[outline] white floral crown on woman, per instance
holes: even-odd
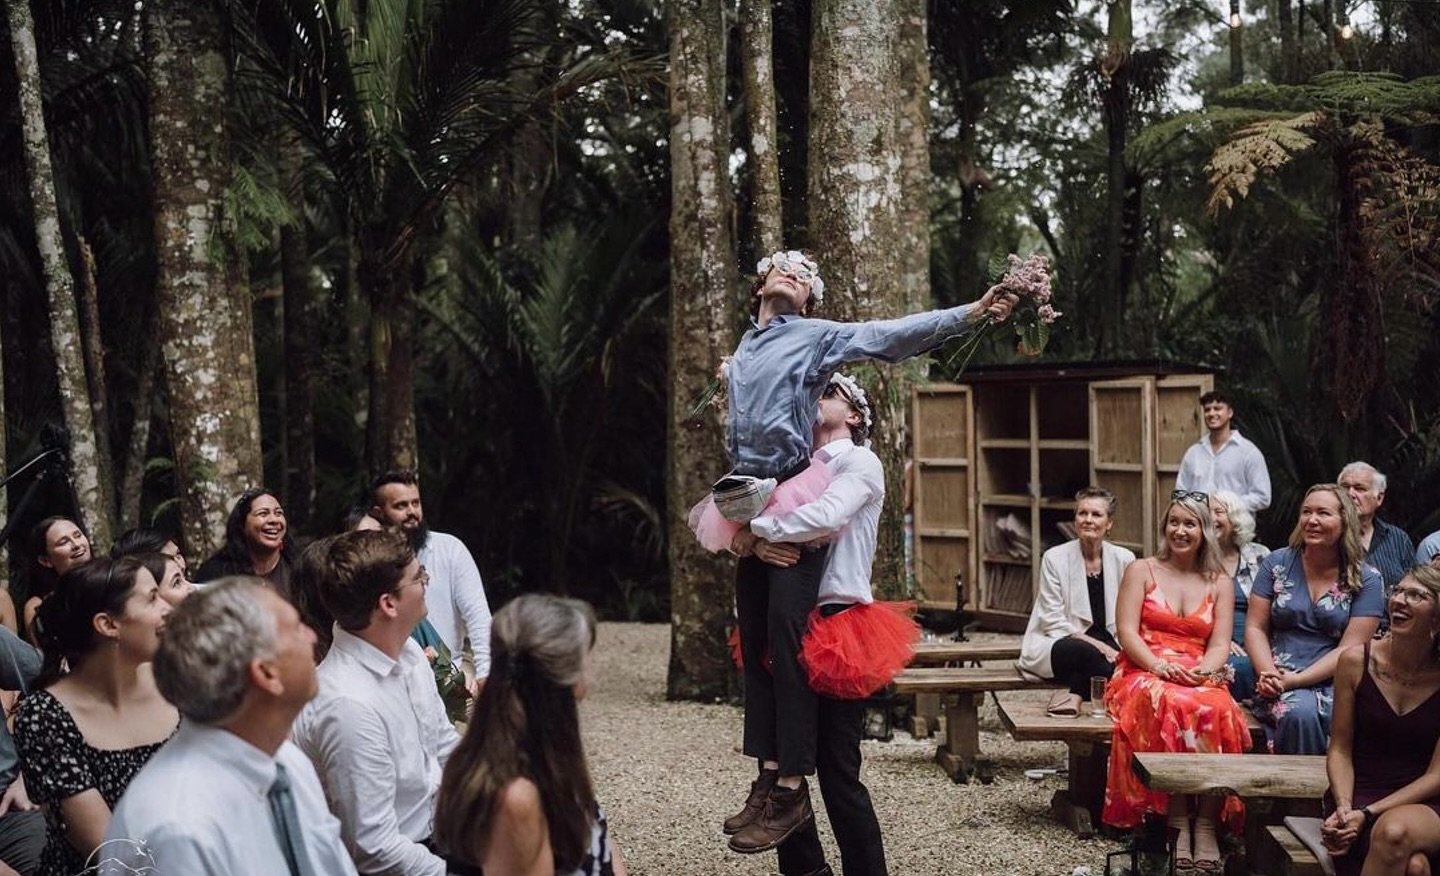
[[[871,430],[873,423],[871,407],[865,392],[854,379],[841,372],[836,372],[831,375],[829,383],[833,385],[838,385],[852,406],[861,414],[864,427],[867,433]]]
[[[760,260],[756,268],[758,277],[764,278],[773,267],[785,272],[795,275],[809,286],[810,296],[817,305],[823,303],[824,291],[824,283],[820,276],[817,263],[799,251],[778,251]]]

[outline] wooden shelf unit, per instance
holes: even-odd
[[[1197,397],[1214,386],[1212,374],[1189,369],[1132,370],[1095,366],[1070,369],[996,369],[967,376],[966,384],[933,384],[915,388],[911,407],[915,466],[915,573],[918,598],[923,606],[956,608],[956,575],[964,581],[965,607],[994,629],[1022,630],[1030,613],[1044,551],[1068,538],[1058,525],[1073,520],[1073,493],[1092,483],[1116,492],[1118,505],[1112,540],[1140,553],[1151,553],[1156,545],[1155,516],[1172,489],[1181,456],[1201,431]],[[1005,521],[1006,536],[996,530],[997,521]]]

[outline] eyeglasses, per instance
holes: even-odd
[[[420,566],[415,580],[407,582],[395,588],[392,593],[398,594],[402,589],[419,584],[422,588],[428,588],[431,579],[424,566]]]
[[[1408,587],[1396,587],[1389,595],[1389,599],[1403,602],[1408,605],[1419,605],[1435,599],[1435,595],[1430,591],[1418,588]]]
[[[1187,499],[1206,504],[1209,500],[1208,494],[1198,491],[1177,490],[1173,490],[1170,497],[1172,501]]]
[[[826,387],[822,394],[822,398],[840,398],[853,405],[853,401],[843,387],[837,383],[829,383]]]
[[[793,277],[803,283],[810,284],[819,274],[800,261],[792,259],[784,253],[776,253],[772,258],[771,267],[775,270]]]

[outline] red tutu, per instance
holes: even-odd
[[[762,511],[763,515],[782,515],[817,500],[831,481],[831,472],[827,465],[812,460],[808,467],[799,474],[779,484]],[[713,553],[729,549],[734,537],[745,524],[726,520],[716,507],[712,495],[708,495],[691,509],[687,517],[688,524],[703,547]]]
[[[921,630],[912,618],[917,604],[907,601],[860,604],[825,618],[817,609],[810,614],[808,629],[803,641],[800,658],[807,671],[811,687],[818,693],[836,699],[864,699],[887,684],[911,661]]]

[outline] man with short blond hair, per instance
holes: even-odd
[[[330,540],[315,561],[317,587],[322,603],[335,619],[333,644],[318,669],[320,693],[295,722],[294,741],[313,760],[332,810],[340,819],[344,839],[361,874],[384,876],[445,876],[446,862],[428,847],[434,824],[435,804],[443,768],[459,739],[435,686],[432,667],[410,633],[426,614],[427,573],[402,533],[383,530],[347,532]]]

